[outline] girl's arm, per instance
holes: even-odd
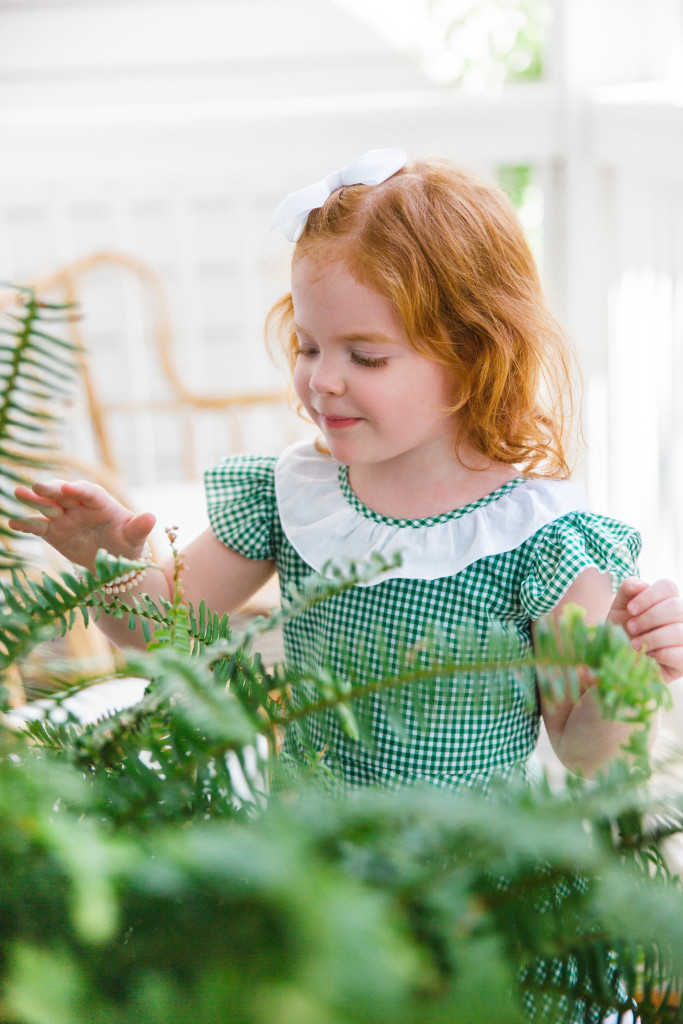
[[[151,513],[134,514],[114,499],[101,486],[85,481],[71,482],[54,480],[16,489],[16,496],[37,513],[9,520],[12,529],[41,537],[67,559],[92,570],[97,552],[101,547],[114,555],[138,559],[156,519]],[[221,543],[208,529],[182,551],[184,566],[182,577],[185,600],[197,607],[203,597],[209,609],[220,614],[236,610],[265,583],[275,570],[272,562],[249,559]],[[174,562],[170,556],[157,568],[150,568],[131,593],[147,593],[155,600],[160,596],[170,599],[173,587]],[[97,625],[116,645],[145,647],[141,630],[129,631],[127,620],[101,615]]]
[[[587,569],[573,582],[552,614],[558,618],[567,604],[576,604],[586,609],[586,621],[592,625],[607,620],[624,628],[631,637],[635,649],[646,648],[647,652],[659,665],[664,680],[669,683],[683,675],[683,602],[674,583],[664,579],[650,585],[637,578],[624,580],[615,597],[612,593],[609,576],[594,569]],[[560,760],[571,769],[590,776],[615,755],[628,736],[629,726],[604,719],[593,697],[590,677],[587,673],[582,682],[583,695],[576,703],[569,697],[555,703],[541,697],[541,710],[551,743]]]

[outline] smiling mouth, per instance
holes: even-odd
[[[357,417],[337,417],[322,415],[321,418],[325,427],[331,429],[342,429],[350,427],[362,421]]]

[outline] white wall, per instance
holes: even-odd
[[[174,104],[322,94],[379,89],[417,86],[425,81],[416,64],[391,51],[383,40],[329,0],[85,0],[0,0],[0,107],[7,109],[83,107],[93,110],[110,105]]]

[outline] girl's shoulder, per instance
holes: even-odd
[[[221,463],[205,472],[204,482],[209,522],[216,537],[240,553],[250,558],[267,559],[274,557],[277,520],[277,508],[275,496],[275,469],[278,456],[253,455],[248,454],[227,457]]]
[[[389,562],[399,553],[402,565],[380,577],[375,582],[393,578],[431,580],[454,575],[480,559],[517,549],[549,524],[570,513],[582,510],[588,512],[588,505],[580,490],[568,481],[518,476],[504,483],[491,493],[451,512],[420,520],[394,519],[377,513],[362,504],[349,487],[346,468],[310,443],[304,442],[291,447],[279,458],[275,470],[275,491],[279,517],[285,536],[305,562],[317,571],[325,571],[326,564],[367,560],[372,553],[379,553]]]
[[[527,541],[520,552],[521,582],[520,597],[531,618],[537,619],[551,611],[564,595],[571,584],[581,573],[590,568],[610,576],[615,589],[624,578],[638,574],[638,559],[641,548],[641,537],[636,529],[618,520],[582,509],[577,509],[546,524]]]
[[[274,479],[274,472],[278,459],[277,455],[245,454],[238,454],[225,457],[219,464],[206,470],[204,475],[205,485],[219,489],[223,486],[230,486],[255,480],[265,481]]]

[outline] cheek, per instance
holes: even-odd
[[[451,374],[431,362],[426,367],[422,366],[416,374],[414,384],[415,392],[421,395],[424,404],[430,415],[441,415],[444,409],[451,407],[454,403],[456,395],[456,389]]]
[[[295,392],[300,399],[305,402],[309,391],[308,382],[308,374],[304,365],[299,358],[295,364],[292,375],[292,382]]]
[[[448,411],[454,400],[454,388],[449,375],[434,371],[433,363],[425,367],[419,364],[414,367],[413,373],[407,376],[402,393],[403,406],[406,414],[427,424],[444,424],[453,420],[453,414]]]

